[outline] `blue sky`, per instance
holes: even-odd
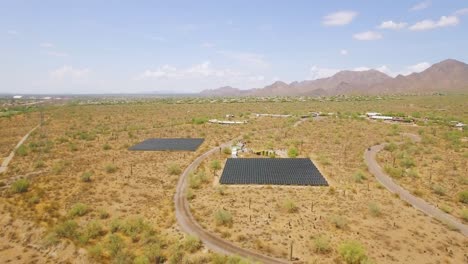
[[[442,1],[320,1],[63,1],[40,1],[2,0],[0,7],[0,93],[132,93],[152,91],[179,92],[195,92],[227,85],[244,89],[263,86],[279,80],[288,82],[327,77],[342,69],[354,70],[377,69],[393,76],[423,70],[429,65],[448,58],[468,62],[468,2],[460,0]]]

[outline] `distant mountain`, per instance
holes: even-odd
[[[314,80],[309,80],[298,82],[287,83],[278,81],[263,88],[243,90],[230,87],[224,87],[216,89],[203,91],[199,95],[208,96],[298,96],[302,95],[317,96],[323,96],[343,94],[383,94],[406,93],[418,93],[460,91],[468,91],[468,65],[462,62],[456,60],[448,59],[433,65],[421,73],[413,73],[407,76],[399,75],[394,78],[376,70],[358,71],[341,71],[330,77]]]

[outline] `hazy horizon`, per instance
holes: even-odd
[[[96,3],[92,1],[69,3],[58,1],[24,2],[13,1],[0,4],[0,56],[5,63],[0,65],[1,93],[16,94],[95,94],[194,93],[207,89],[229,86],[245,89],[262,87],[278,80],[289,82],[328,77],[341,70],[358,70],[375,69],[392,76],[422,71],[434,63],[450,58],[467,62],[468,58],[464,48],[468,43],[467,31],[468,5],[462,1],[410,1],[348,2],[332,1],[327,3],[306,1],[272,4],[267,1],[256,1],[254,9],[251,1],[238,1],[230,3],[212,1],[164,3],[146,1],[137,3]]]

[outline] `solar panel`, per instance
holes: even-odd
[[[204,139],[202,138],[152,138],[144,141],[133,146],[129,148],[129,150],[136,151],[194,151],[203,143]]]
[[[309,158],[239,158],[229,158],[226,163],[220,181],[221,184],[247,184],[270,185],[303,185],[324,186],[328,186],[328,183]]]

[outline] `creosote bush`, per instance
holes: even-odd
[[[358,171],[360,172],[356,172],[353,176],[353,178],[356,183],[361,183],[366,179],[365,175],[362,172]]]
[[[91,179],[92,173],[88,171],[89,172],[84,172],[81,176],[81,180],[84,182],[91,182]]]
[[[289,155],[287,156],[291,158],[295,158],[297,157],[299,153],[296,147],[290,147],[287,154]]]
[[[30,184],[29,185],[29,181],[26,179],[20,179],[16,181],[15,181],[11,186],[13,193],[20,193],[27,192]]]
[[[347,220],[341,216],[337,215],[335,215],[331,217],[331,221],[335,227],[341,229],[345,228],[347,224]]]
[[[232,224],[233,222],[231,213],[223,209],[219,209],[221,210],[216,211],[214,215],[216,224],[219,225],[228,226],[228,227],[232,226]]]
[[[196,237],[190,235],[186,237],[183,247],[185,248],[185,250],[191,253],[193,253],[200,249],[202,246],[201,240]]]
[[[376,217],[381,215],[381,211],[380,207],[377,203],[371,202],[368,205],[369,213],[370,211],[371,215]]]
[[[119,168],[115,165],[113,164],[109,164],[105,167],[105,171],[108,173],[115,173],[118,169]]]
[[[459,193],[458,194],[458,201],[463,203],[468,204],[468,190],[464,190],[466,191],[463,191]]]
[[[181,173],[181,169],[179,165],[177,164],[173,163],[169,165],[168,169],[168,173],[171,175],[179,175]]]
[[[293,213],[298,212],[299,209],[295,203],[291,200],[286,200],[282,205],[282,207],[285,211],[289,213]]]
[[[343,243],[339,246],[338,251],[341,256],[346,263],[349,264],[360,264],[365,263],[369,260],[368,259],[366,252],[364,248],[359,242],[355,241],[348,241]]]
[[[87,213],[88,213],[89,209],[88,206],[82,203],[77,203],[72,206],[72,207],[69,211],[69,213],[68,213],[70,217],[83,216]]]
[[[323,235],[318,235],[320,236],[314,237],[312,243],[313,241],[312,247],[314,252],[319,253],[327,253],[331,251],[330,242],[329,238]]]

